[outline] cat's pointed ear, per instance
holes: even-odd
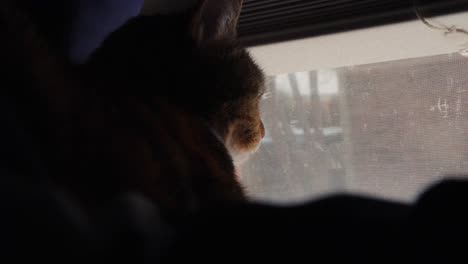
[[[231,39],[237,37],[237,26],[242,6],[243,0],[200,0],[197,7],[194,11],[191,21],[191,32],[193,37],[199,44],[207,41],[223,39]]]

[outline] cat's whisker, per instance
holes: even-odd
[[[264,100],[270,99],[273,95],[274,94],[270,91],[267,91],[269,92],[265,92],[262,96],[261,99]]]

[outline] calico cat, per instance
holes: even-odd
[[[235,176],[235,170],[231,153],[235,155],[247,153],[256,149],[264,133],[258,109],[263,87],[263,74],[235,38],[235,29],[242,1],[204,0],[195,8],[181,15],[140,17],[134,19],[110,36],[95,53],[87,65],[76,67],[47,48],[47,41],[19,10],[14,1],[8,1],[0,10],[0,29],[6,38],[0,45],[0,54],[5,69],[1,77],[7,81],[3,89],[14,100],[23,122],[32,135],[47,169],[47,176],[41,180],[65,190],[78,200],[88,211],[93,212],[119,195],[130,192],[137,192],[149,198],[167,214],[178,215],[204,208],[245,201],[245,193]]]
[[[98,75],[104,75],[111,79],[116,76],[128,82],[130,90],[118,91],[124,95],[135,94],[145,97],[159,97],[205,120],[222,139],[236,163],[243,160],[248,153],[256,150],[265,133],[259,111],[259,102],[264,90],[264,75],[237,38],[236,28],[243,0],[203,0],[196,7],[177,15],[165,15],[143,16],[133,19],[118,31],[113,33],[92,56],[88,65]],[[106,94],[116,92],[114,87],[108,86],[101,91]]]

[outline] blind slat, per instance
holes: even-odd
[[[239,23],[239,35],[247,45],[256,45],[291,39],[354,29],[404,21],[405,20],[417,19],[413,8],[416,1],[410,0],[245,0]],[[468,1],[464,0],[417,0],[416,5],[428,15],[442,14],[468,10]]]

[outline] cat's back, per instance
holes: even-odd
[[[0,55],[7,70],[0,73],[9,84],[4,86],[3,92],[9,92],[21,114],[20,118],[30,130],[47,167],[48,175],[46,179],[68,190],[86,206],[95,207],[125,192],[139,192],[163,208],[173,212],[183,212],[230,203],[242,202],[245,198],[243,190],[235,178],[232,161],[223,143],[200,117],[167,102],[164,98],[143,96],[137,93],[132,78],[126,79],[122,75],[90,74],[82,68],[71,67],[65,60],[50,52],[47,43],[27,20],[18,19],[7,12],[0,15],[0,29],[6,38],[0,44]],[[130,37],[126,34],[114,36],[124,38],[125,55],[134,44],[144,40]],[[128,27],[147,28],[139,25],[140,21],[148,22],[143,18],[129,22]],[[164,43],[172,43],[173,39],[167,37]],[[124,59],[112,53],[112,59]],[[181,47],[180,52],[192,52]],[[136,71],[146,69],[135,67]],[[151,23],[157,23],[152,18]]]

